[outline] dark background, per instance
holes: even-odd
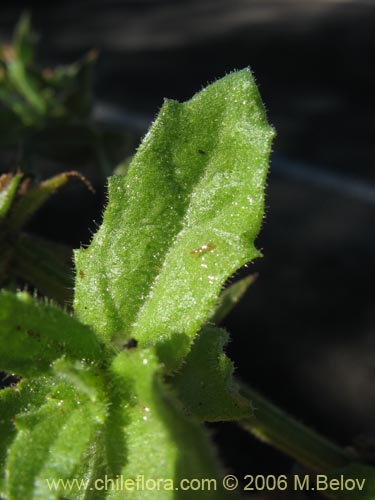
[[[4,40],[8,38],[22,10],[28,8],[41,38],[39,60],[46,64],[70,62],[92,47],[100,49],[95,85],[97,101],[95,116],[99,119],[114,120],[140,134],[161,105],[163,97],[186,99],[207,83],[236,68],[250,66],[255,74],[272,123],[278,132],[269,176],[265,224],[258,242],[265,256],[239,275],[257,271],[260,277],[225,323],[233,339],[227,350],[238,368],[238,375],[307,424],[343,445],[350,445],[360,434],[373,435],[375,423],[374,248],[375,196],[374,173],[374,98],[375,1],[240,0],[144,1],[65,1],[59,4],[36,2],[2,2],[0,8],[0,36]],[[100,189],[96,197],[78,188],[60,195],[34,220],[32,230],[74,246],[89,241],[93,219],[100,220],[104,198],[94,172],[85,171]],[[228,423],[214,429],[226,466],[242,473],[290,471],[292,462]]]

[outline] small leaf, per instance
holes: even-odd
[[[223,349],[228,340],[228,334],[223,330],[213,326],[205,326],[196,338],[189,353],[180,369],[170,380],[171,384],[187,413],[192,414],[203,421],[213,421],[236,420],[247,417],[253,412],[250,402],[239,394],[239,390],[233,378],[234,365],[224,353]]]
[[[3,474],[8,450],[17,433],[15,425],[15,419],[17,415],[25,412],[34,410],[44,403],[46,396],[51,389],[50,378],[40,378],[32,381],[23,381],[15,386],[1,390],[0,393],[0,469]],[[0,475],[0,495],[5,495],[4,482],[6,478]]]
[[[25,134],[24,125],[28,126],[39,119],[38,114],[31,108],[27,104],[17,93],[14,89],[9,90],[3,87],[0,82],[0,100],[4,107],[4,108],[0,114],[0,124],[2,133],[0,139],[1,143],[6,143],[16,144],[22,134]]]
[[[101,488],[102,482],[106,477],[109,479],[114,478],[116,479],[115,475],[111,475],[108,470],[106,463],[103,459],[105,452],[104,446],[101,437],[101,433],[98,433],[86,452],[79,467],[75,470],[73,480],[78,478],[78,484],[74,484],[70,482],[70,488],[65,488],[64,492],[60,487],[60,496],[61,500],[102,500],[106,498],[106,494]],[[114,493],[111,490],[108,496]],[[109,499],[114,500],[114,496]]]
[[[253,274],[246,277],[236,282],[224,290],[221,294],[218,301],[211,319],[212,322],[218,324],[228,315],[240,300],[246,292],[249,286],[253,284],[257,278],[257,274]]]
[[[77,273],[75,292],[75,309],[80,318],[106,338],[136,338],[142,347],[178,337],[185,340],[181,355],[186,354],[191,340],[212,311],[225,281],[242,265],[260,255],[253,245],[263,218],[264,189],[273,130],[267,123],[259,93],[249,69],[231,74],[211,85],[184,104],[167,100],[132,161],[126,177],[111,177],[109,184],[109,201],[102,224],[88,249],[77,251],[75,258]],[[176,366],[181,359],[163,360],[169,365]]]
[[[74,318],[55,306],[38,301],[25,292],[15,294],[1,290],[0,295],[0,369],[10,373],[15,373],[22,376],[29,376],[41,374],[48,371],[52,362],[58,358],[65,355],[70,358],[77,359],[86,359],[96,361],[103,359],[103,349],[93,332]]]
[[[9,78],[9,82],[20,95],[29,105],[32,111],[36,114],[35,118],[45,115],[46,111],[46,103],[41,92],[40,86],[37,81],[31,73],[27,71],[21,60],[17,59],[11,59],[7,65],[7,77]]]
[[[6,130],[0,140],[6,142],[17,143],[22,139],[27,139],[26,156],[38,150],[38,145],[33,140],[35,131],[45,132],[58,123],[77,127],[80,121],[87,119],[92,109],[93,100],[92,85],[92,74],[93,64],[96,59],[96,51],[91,51],[77,63],[66,66],[60,66],[54,70],[47,68],[39,70],[35,63],[35,55],[38,38],[32,30],[29,15],[23,15],[20,20],[15,31],[12,46],[0,46],[0,100],[11,113],[7,113],[5,117]],[[86,130],[86,134],[90,132],[88,124],[81,124]]]
[[[31,30],[29,14],[24,14],[17,25],[13,39],[13,46],[8,49],[9,56],[5,58],[6,62],[6,75],[11,91],[15,90],[21,99],[26,101],[35,115],[31,114],[31,120],[35,119],[46,112],[46,103],[43,97],[39,83],[36,77],[29,69],[30,64],[32,63],[34,58],[37,39],[36,35]],[[24,112],[18,113],[22,116]]]
[[[37,41],[37,37],[35,33],[31,29],[30,14],[24,13],[21,17],[18,23],[14,34],[14,38],[13,42],[14,46],[15,57],[21,61],[23,65],[28,65],[34,60],[35,52],[35,48]]]
[[[104,400],[104,389],[99,370],[94,366],[89,366],[82,361],[77,361],[71,362],[61,358],[53,363],[53,369],[57,376],[71,385],[79,392],[84,394],[93,402]]]
[[[18,434],[10,449],[7,464],[7,492],[9,500],[30,500],[36,498],[43,498],[43,500],[53,500],[61,498],[61,489],[50,488],[52,481],[64,480],[71,477],[78,466],[93,438],[97,428],[104,420],[104,409],[97,405],[93,405],[81,394],[77,394],[69,385],[59,384],[47,402],[39,410],[25,414],[17,419]]]
[[[11,206],[17,191],[18,186],[22,178],[23,174],[19,173],[14,176],[10,174],[4,174],[0,176],[0,219],[6,216]]]
[[[127,460],[122,472],[124,478],[136,478],[143,475],[145,479],[160,479],[165,482],[160,490],[153,489],[133,491],[131,497],[137,500],[164,500],[185,498],[189,499],[193,498],[191,491],[176,491],[182,479],[193,479],[209,478],[217,482],[217,489],[194,491],[194,499],[216,499],[233,498],[229,493],[223,494],[220,479],[221,472],[212,449],[203,428],[194,421],[183,416],[176,405],[174,398],[167,390],[160,377],[160,369],[156,356],[150,351],[125,352],[118,355],[113,364],[113,373],[127,384],[131,381],[132,390],[136,397],[130,398],[131,405],[126,409],[128,424],[125,429],[126,436]],[[119,499],[124,497],[119,495],[112,498]]]
[[[49,75],[46,79],[46,84],[55,90],[55,94],[60,98],[51,104],[51,113],[57,117],[68,119],[77,118],[84,119],[88,117],[93,107],[93,69],[98,55],[95,50],[91,50],[80,60],[68,66],[60,66],[52,71],[45,71],[42,76]],[[58,116],[58,111],[60,107],[61,116]]]

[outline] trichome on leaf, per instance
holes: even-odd
[[[228,337],[225,332],[207,324],[218,309],[223,315],[223,304],[230,310],[232,293],[224,301],[219,299],[224,283],[239,267],[261,255],[254,245],[263,217],[264,190],[273,131],[267,122],[262,102],[250,71],[246,69],[229,75],[209,86],[184,103],[167,100],[131,162],[126,175],[109,178],[109,198],[102,224],[88,248],[75,253],[76,277],[73,316],[28,295],[5,292],[0,295],[0,336],[7,349],[2,349],[0,367],[24,378],[20,384],[0,392],[1,424],[7,431],[7,437],[2,440],[0,493],[8,500],[46,499],[98,499],[95,480],[120,475],[127,477],[172,478],[176,483],[183,478],[221,478],[222,471],[200,420],[237,420],[252,411],[249,403],[240,396],[232,378],[233,366],[222,351]],[[173,489],[166,491],[132,491],[132,498],[145,500],[191,498],[191,492]],[[70,479],[75,477],[87,479],[86,489],[50,488],[47,482]],[[196,491],[193,498],[238,498],[218,487],[217,491]],[[100,498],[119,499],[124,497],[124,491],[100,491]],[[38,334],[28,335],[28,317]],[[194,391],[194,383],[199,383],[199,390]],[[205,397],[203,408],[198,402]]]

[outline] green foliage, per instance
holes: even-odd
[[[239,301],[244,295],[249,287],[255,282],[258,275],[254,274],[246,277],[234,283],[223,291],[219,298],[219,299],[211,318],[211,321],[218,324],[229,314]]]
[[[100,361],[103,356],[103,350],[97,338],[90,329],[57,307],[34,300],[28,293],[22,292],[14,294],[3,290],[0,294],[0,348],[1,368],[9,373],[14,373],[21,376],[30,376],[42,374],[49,370],[52,362],[63,355],[77,359],[85,358],[94,361]]]
[[[93,49],[80,60],[70,65],[41,69],[37,61],[38,38],[32,30],[29,16],[25,14],[21,18],[17,26],[10,44],[0,45],[0,146],[7,151],[7,156],[2,161],[5,165],[0,164],[0,170],[13,168],[15,159],[21,162],[23,171],[37,173],[40,160],[58,162],[67,163],[81,166],[89,161],[97,164],[104,175],[110,175],[112,170],[111,165],[116,165],[124,154],[129,154],[129,134],[116,133],[99,126],[92,120],[93,98],[93,70],[97,57],[97,52]],[[7,157],[11,158],[10,165],[7,165]]]
[[[50,304],[35,300],[29,294],[4,292],[0,296],[0,369],[26,377],[21,384],[1,392],[0,405],[5,408],[1,422],[6,432],[0,457],[7,473],[2,476],[1,489],[7,500],[124,498],[124,491],[99,492],[94,488],[96,479],[140,476],[170,480],[160,491],[144,490],[132,492],[133,498],[190,499],[192,492],[174,489],[181,479],[211,478],[220,481],[221,470],[204,429],[197,421],[240,418],[251,411],[249,403],[239,396],[232,378],[233,366],[223,353],[228,334],[211,326],[201,327],[215,309],[221,317],[251,280],[218,299],[225,280],[243,264],[259,255],[253,244],[263,216],[263,192],[272,132],[266,121],[259,95],[250,72],[245,70],[226,76],[183,104],[167,100],[134,158],[126,175],[110,179],[108,204],[102,225],[88,249],[77,251],[76,259],[75,317]],[[38,186],[16,201],[7,215],[8,226],[18,229],[28,218],[67,178],[61,176]],[[59,486],[51,489],[46,481],[74,478],[86,478],[86,488]],[[194,492],[194,498],[237,498],[219,487],[215,490]],[[180,371],[166,377],[172,368],[176,370],[184,361]]]
[[[46,396],[50,387],[47,378],[39,378],[31,381],[25,380],[21,382],[17,385],[0,391],[0,471],[0,495],[5,495],[5,465],[7,458],[7,452],[12,442],[16,436],[17,432],[15,425],[15,417],[24,413],[33,411],[43,404]]]
[[[341,496],[337,498],[374,500],[374,469],[359,464],[331,472],[336,466],[348,463],[348,454],[292,420],[254,393],[247,399],[233,380],[233,365],[224,352],[229,334],[213,325],[224,318],[254,280],[252,275],[222,291],[225,282],[240,266],[260,255],[254,245],[263,217],[264,187],[273,132],[267,122],[261,101],[250,71],[244,70],[227,75],[183,104],[167,100],[130,164],[123,165],[122,175],[109,179],[109,199],[102,224],[88,248],[77,250],[74,315],[24,292],[0,292],[0,369],[24,378],[11,388],[0,391],[0,494],[7,500],[121,500],[129,494],[122,489],[97,489],[105,481],[132,480],[131,498],[142,500],[220,499],[238,498],[237,493],[221,490],[222,471],[202,422],[224,420],[242,420],[248,427],[318,471],[323,463],[334,478],[341,473],[366,478],[366,486],[360,496]],[[27,17],[22,18],[11,50],[2,48],[0,58],[0,101],[20,127],[40,127],[49,120],[64,120],[88,110],[88,102],[75,84],[88,79],[82,65],[40,74],[33,67],[36,40]],[[21,173],[0,177],[1,278],[13,260],[22,277],[48,291],[55,280],[64,283],[64,268],[53,270],[63,249],[19,231],[52,194],[78,173],[68,171],[29,189]],[[182,490],[180,480],[201,479],[216,481],[215,489]],[[138,478],[162,481],[158,489],[137,488]],[[263,407],[255,416],[249,398]],[[65,295],[60,291],[53,296],[63,303]],[[49,263],[35,273],[44,259]],[[79,483],[60,482],[77,478]]]
[[[0,101],[3,105],[5,115],[15,126],[10,132],[21,131],[26,127],[39,128],[45,126],[47,120],[74,120],[86,118],[92,106],[91,83],[91,73],[92,65],[95,60],[95,55],[91,53],[80,62],[67,67],[61,67],[54,71],[48,69],[41,72],[36,66],[35,61],[37,38],[31,29],[29,15],[24,15],[21,19],[14,34],[12,45],[2,47],[0,53]]]
[[[328,478],[356,478],[364,487],[355,491],[326,491],[327,497],[348,500],[375,500],[375,468],[352,463],[353,455],[300,424],[252,390],[234,382],[234,365],[223,352],[230,336],[217,326],[256,279],[251,275],[222,291],[226,280],[242,265],[260,255],[254,245],[263,217],[264,189],[273,131],[267,122],[261,100],[250,71],[244,70],[226,76],[182,104],[168,99],[132,160],[122,144],[125,157],[109,181],[109,198],[102,225],[88,248],[77,250],[74,312],[71,308],[73,284],[69,263],[69,249],[24,232],[24,226],[46,201],[74,176],[88,183],[78,172],[64,172],[35,185],[20,171],[0,176],[0,283],[15,287],[15,280],[22,279],[71,311],[22,292],[0,291],[0,369],[23,379],[0,392],[0,497],[9,500],[119,500],[124,498],[174,500],[239,498],[236,493],[221,490],[222,471],[202,422],[236,420],[261,439],[293,457],[310,470],[326,473]],[[23,168],[30,168],[34,154],[47,159],[88,161],[90,148],[105,172],[112,171],[102,133],[89,121],[92,104],[92,68],[96,55],[92,51],[80,63],[41,71],[36,63],[37,38],[26,15],[21,18],[11,45],[0,47],[0,145],[21,151]],[[216,488],[183,491],[180,480],[216,480]],[[121,478],[130,485],[130,491],[101,487],[104,480],[116,483]],[[138,487],[138,478],[160,482],[158,489]],[[78,483],[60,483],[77,478]]]
[[[232,376],[234,369],[233,364],[223,352],[224,347],[228,340],[228,335],[224,330],[211,326],[205,326],[197,337],[183,365],[177,374],[172,378],[171,383],[183,405],[186,412],[195,416],[204,421],[215,421],[236,420],[248,417],[252,412],[252,408],[248,400],[241,396]]]
[[[76,252],[77,277],[74,307],[81,320],[90,325],[103,337],[122,341],[134,337],[144,346],[162,344],[162,352],[169,352],[168,343],[179,344],[180,359],[187,353],[192,339],[215,305],[225,280],[244,264],[260,255],[254,246],[254,240],[259,230],[263,216],[264,186],[273,131],[267,123],[257,88],[249,71],[245,70],[229,75],[213,84],[183,104],[167,100],[132,161],[126,177],[111,177],[109,184],[109,201],[100,230],[96,234],[89,248]],[[174,368],[180,363],[173,347],[172,356],[162,360]],[[89,306],[95,300],[97,307]]]
[[[37,34],[32,31],[30,18],[28,14],[24,14],[20,19],[16,30],[14,36],[14,51],[17,59],[18,59],[26,66],[32,63],[34,59],[35,55],[36,44],[38,40]]]
[[[15,195],[19,184],[22,178],[22,174],[18,173],[18,174],[14,176],[5,174],[0,177],[0,219],[6,216],[10,208]]]
[[[73,274],[71,268],[71,251],[66,247],[23,232],[23,228],[39,209],[59,190],[63,187],[73,178],[77,178],[84,182],[89,189],[94,190],[86,179],[78,172],[70,171],[56,175],[40,183],[32,184],[31,179],[19,172],[15,175],[5,174],[0,177],[0,284],[4,285],[15,279],[20,279],[35,287],[42,293],[64,305],[72,301],[71,294],[73,286]]]
[[[13,499],[42,498],[47,500],[57,498],[56,492],[50,492],[46,479],[63,479],[71,477],[78,466],[96,431],[103,422],[105,413],[103,404],[94,404],[81,393],[76,392],[71,386],[62,383],[54,385],[45,403],[34,411],[30,411],[17,417],[16,424],[18,431],[17,436],[11,445],[7,459],[7,465],[8,475],[6,484],[8,498]]]
[[[194,420],[188,419],[181,414],[172,395],[167,391],[161,378],[161,371],[157,358],[152,350],[145,349],[140,351],[131,351],[120,354],[114,361],[112,369],[116,375],[117,383],[125,387],[130,385],[132,392],[137,395],[135,400],[130,399],[130,403],[126,409],[126,419],[129,423],[126,432],[126,443],[128,462],[122,470],[123,477],[136,477],[140,474],[152,478],[170,478],[177,482],[182,479],[205,478],[219,478],[218,466],[206,436],[201,427]],[[144,500],[159,498],[164,500],[176,498],[191,498],[191,492],[181,492],[177,497],[174,489],[160,492],[150,491],[143,491],[133,494],[134,498]],[[193,498],[223,498],[219,492],[197,491]],[[145,453],[139,452],[144,449]]]

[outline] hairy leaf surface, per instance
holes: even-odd
[[[250,70],[243,70],[231,74],[209,86],[184,103],[167,100],[132,161],[126,176],[111,178],[109,184],[109,200],[101,227],[88,248],[77,251],[75,258],[77,273],[75,293],[75,310],[83,321],[107,338],[135,338],[144,346],[167,341],[178,336],[185,340],[181,355],[186,353],[191,340],[212,311],[225,280],[244,264],[260,255],[253,245],[263,218],[264,188],[273,131],[267,122],[261,100]]]
[[[130,352],[119,355],[114,361],[113,370],[118,377],[132,382],[132,389],[135,396],[126,410],[130,422],[125,429],[126,434],[127,462],[122,471],[124,478],[135,478],[142,476],[146,479],[167,479],[160,491],[150,489],[135,491],[130,496],[136,500],[201,499],[239,498],[235,495],[223,494],[220,482],[220,469],[204,430],[194,421],[183,416],[176,405],[173,397],[168,392],[160,377],[160,368],[156,356],[150,351],[146,350],[142,352]],[[194,492],[182,490],[179,486],[182,479],[189,479],[210,478],[217,481],[217,490],[208,491],[203,489]],[[119,495],[112,498],[124,498]]]
[[[39,378],[32,381],[23,381],[16,385],[0,391],[0,487],[0,495],[5,495],[4,484],[5,479],[4,474],[4,468],[8,450],[17,433],[15,425],[15,420],[16,416],[25,412],[33,411],[43,404],[48,393],[51,389],[51,383],[49,378]]]
[[[104,408],[98,404],[94,405],[81,393],[77,392],[69,385],[64,383],[56,385],[45,404],[37,410],[26,413],[17,418],[16,423],[19,432],[10,449],[6,466],[8,473],[6,487],[8,500],[29,500],[39,498],[46,500],[54,500],[61,497],[62,491],[51,487],[53,480],[70,478],[78,466],[93,438],[98,425],[103,423],[105,415]]]
[[[52,362],[63,355],[77,359],[100,360],[103,356],[103,349],[94,333],[86,326],[81,323],[76,319],[55,306],[35,300],[26,292],[15,294],[1,290],[0,295],[0,369],[23,376],[37,375],[48,371]]]
[[[250,402],[241,396],[233,378],[234,365],[224,353],[223,349],[228,340],[228,334],[223,330],[213,326],[205,326],[198,335],[183,365],[171,380],[172,385],[188,414],[192,414],[203,421],[214,421],[235,420],[249,416],[253,412]]]
[[[122,488],[97,492],[98,480],[122,478],[160,481],[157,488],[136,484],[129,496],[137,500],[190,500],[193,491],[182,488],[182,480],[210,479],[216,483],[214,488],[194,490],[194,498],[219,500],[239,497],[221,489],[221,471],[207,435],[198,420],[239,419],[251,411],[250,405],[239,396],[232,381],[233,365],[222,352],[228,336],[216,327],[202,327],[214,312],[222,318],[245,288],[241,285],[231,289],[218,300],[225,281],[242,265],[260,255],[254,245],[263,217],[264,187],[273,132],[267,123],[262,103],[250,71],[245,70],[227,75],[183,104],[167,100],[132,161],[126,176],[110,178],[109,200],[102,225],[88,248],[76,252],[75,318],[52,305],[39,302],[26,293],[0,292],[0,368],[27,378],[48,373],[49,389],[33,397],[31,391],[17,400],[13,391],[0,394],[10,407],[3,422],[11,437],[2,442],[2,462],[6,461],[3,488],[7,500],[107,499],[118,500],[128,496]],[[14,226],[21,226],[35,208],[66,179],[54,178],[40,190],[31,192],[12,212]],[[74,478],[84,480],[83,489],[54,482]],[[171,384],[167,384],[163,377],[177,367],[181,368]],[[28,90],[20,79],[19,92]],[[29,103],[36,107],[29,94]]]

